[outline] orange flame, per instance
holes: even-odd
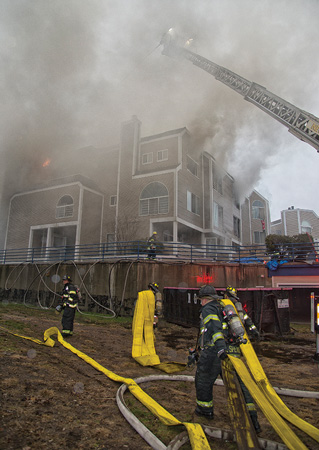
[[[44,167],[50,166],[49,165],[51,161],[52,160],[48,159],[41,165]]]

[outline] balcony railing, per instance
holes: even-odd
[[[192,263],[199,262],[250,263],[261,263],[273,259],[291,262],[298,262],[302,261],[319,262],[319,244],[306,243],[298,244],[278,244],[275,251],[269,253],[265,245],[241,246],[207,245],[166,242],[158,244],[156,251],[156,259],[164,261],[179,260]],[[9,264],[64,261],[75,261],[79,262],[94,261],[103,261],[123,259],[129,259],[144,260],[148,258],[147,242],[143,241],[126,241],[118,242],[75,246],[27,248],[0,250],[0,264]]]

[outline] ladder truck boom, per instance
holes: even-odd
[[[252,82],[229,70],[179,45],[167,34],[163,36],[161,43],[163,46],[162,54],[172,57],[182,57],[190,61],[195,65],[212,75],[219,81],[231,88],[244,97],[244,99],[252,103],[288,128],[288,131],[301,140],[307,143],[313,147],[319,152],[319,119],[315,116],[293,105],[267,90],[266,88],[256,83]]]

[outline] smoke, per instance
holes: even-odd
[[[176,60],[162,55],[158,45],[163,34],[172,26],[184,39],[193,38],[194,51],[252,81],[257,82],[288,101],[316,115],[319,111],[317,84],[319,65],[317,55],[319,3],[315,0],[285,0],[258,2],[251,0],[203,0],[199,2],[180,0],[171,1],[127,0],[67,0],[3,0],[1,4],[0,51],[2,63],[1,83],[2,99],[0,106],[1,122],[1,144],[0,153],[2,185],[0,191],[3,206],[13,194],[55,174],[50,166],[43,168],[41,164],[48,159],[63,162],[63,157],[69,150],[92,145],[100,147],[118,143],[121,122],[136,114],[142,122],[142,134],[146,135],[186,126],[193,135],[197,150],[205,149],[213,154],[235,178],[243,195],[249,194],[273,164],[278,153],[288,156],[293,147],[297,155],[315,150],[297,145],[286,129],[208,74],[186,61]]]

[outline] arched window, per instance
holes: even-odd
[[[152,215],[159,214],[164,214],[168,213],[168,191],[164,184],[157,182],[152,182],[144,188],[140,196],[140,209],[139,214],[142,216]]]
[[[307,234],[305,233],[307,233],[311,234],[312,230],[312,228],[309,222],[305,220],[303,220],[301,224],[301,233]]]
[[[252,204],[252,218],[257,219],[263,219],[265,218],[264,207],[264,203],[258,200],[255,200]]]
[[[73,208],[74,204],[73,199],[70,195],[66,195],[62,197],[59,199],[56,209],[56,218],[63,218],[72,217],[73,215]]]

